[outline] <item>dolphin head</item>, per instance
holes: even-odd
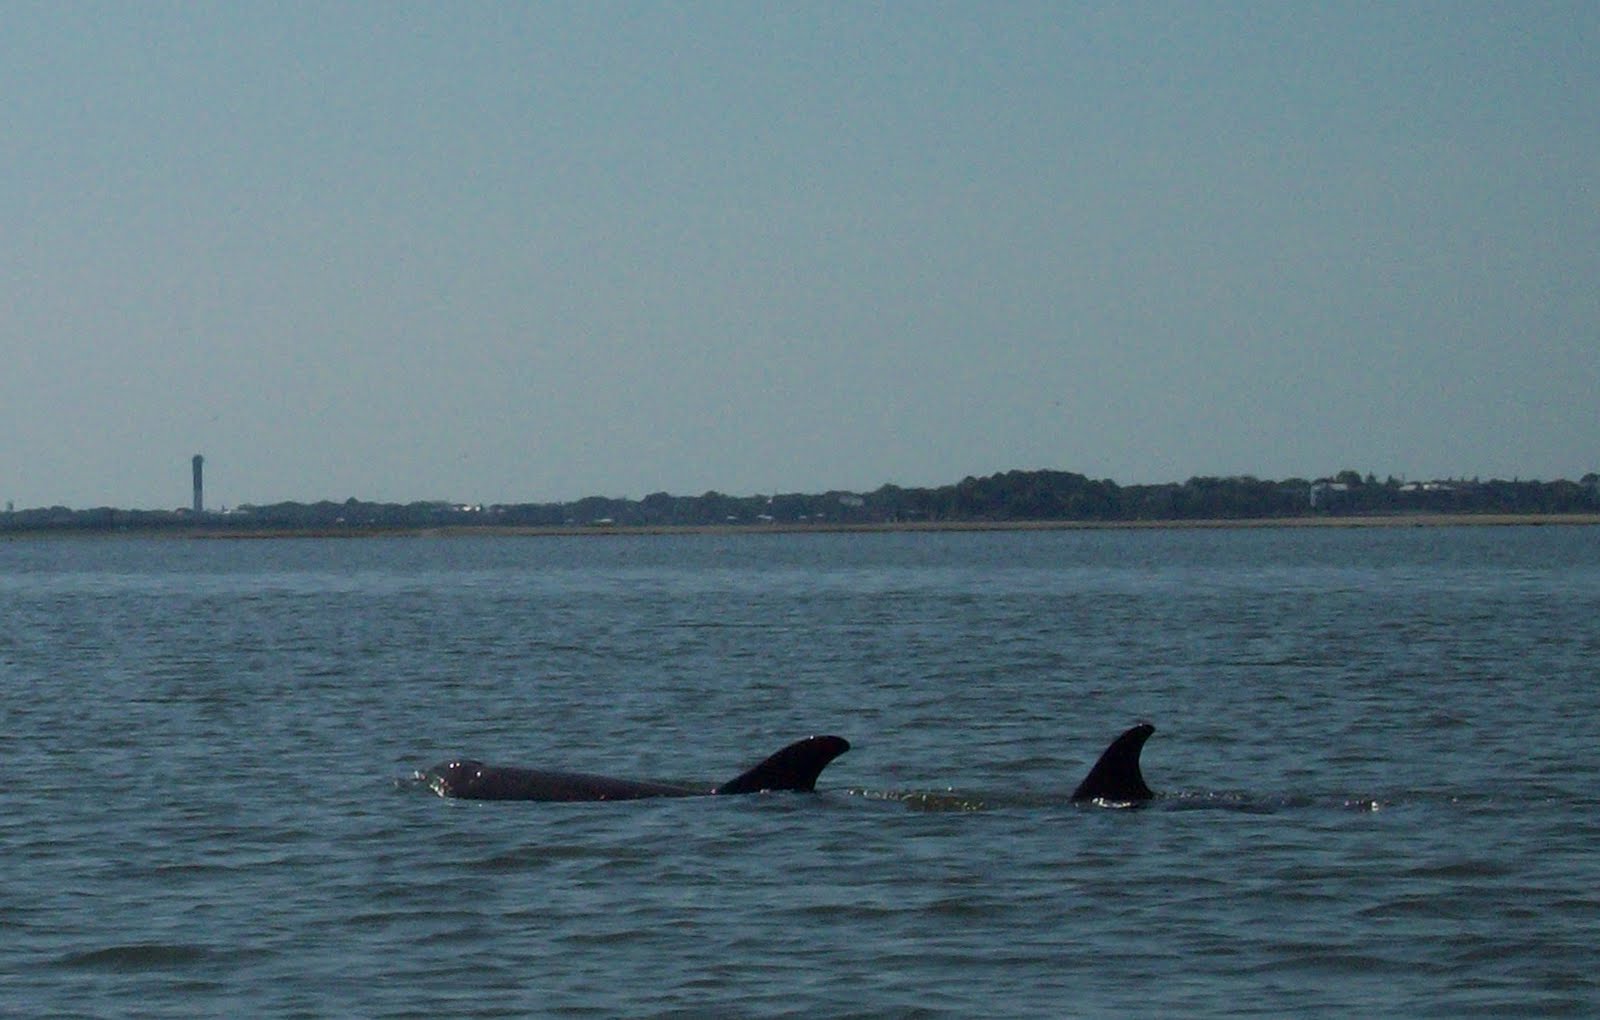
[[[424,775],[427,786],[441,797],[471,797],[471,792],[483,777],[484,763],[474,760],[456,760],[434,766],[428,769]]]

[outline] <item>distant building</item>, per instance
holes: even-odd
[[[194,514],[199,515],[203,513],[203,481],[202,474],[204,457],[199,454],[195,454],[192,459],[193,499],[192,507]]]
[[[1324,480],[1319,480],[1311,485],[1309,491],[1309,505],[1313,508],[1326,504],[1331,496],[1348,492],[1350,487],[1348,483]]]

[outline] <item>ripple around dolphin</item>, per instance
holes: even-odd
[[[1236,791],[1163,791],[1147,802],[1075,802],[1066,791],[922,789],[878,789],[866,787],[852,787],[842,791],[845,795],[871,801],[894,803],[912,810],[932,812],[975,812],[1006,809],[1036,809],[1111,810],[1146,809],[1181,811],[1216,811],[1262,815],[1298,810],[1335,810],[1343,812],[1378,812],[1406,803],[1387,797],[1379,798],[1362,795],[1299,796],[1254,794]]]
[[[846,795],[868,800],[898,803],[910,809],[933,812],[960,812],[981,811],[989,806],[984,799],[952,790],[876,790],[865,788],[851,788],[844,791]]]

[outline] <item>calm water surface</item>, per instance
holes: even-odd
[[[10,772],[1,797],[0,1016],[605,1016],[1594,1015],[1600,1011],[1600,751],[1600,529],[1538,528],[225,541],[33,540],[0,542],[0,718]],[[446,802],[412,782],[414,771],[453,756],[709,783],[730,777],[784,743],[815,731],[844,734],[855,747],[822,775],[818,794],[586,804]],[[1066,797],[1106,741],[1141,717],[1156,723],[1144,770],[1163,798],[1138,811],[1076,807]]]

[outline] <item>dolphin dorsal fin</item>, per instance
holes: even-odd
[[[713,790],[717,794],[735,794],[768,791],[813,791],[818,776],[829,763],[849,749],[849,742],[842,737],[827,735],[810,736],[786,746],[746,772]]]
[[[1154,731],[1154,726],[1142,721],[1118,736],[1107,748],[1071,796],[1074,801],[1102,800],[1110,802],[1127,803],[1148,800],[1154,797],[1153,791],[1145,784],[1140,767],[1140,757],[1144,744]]]

